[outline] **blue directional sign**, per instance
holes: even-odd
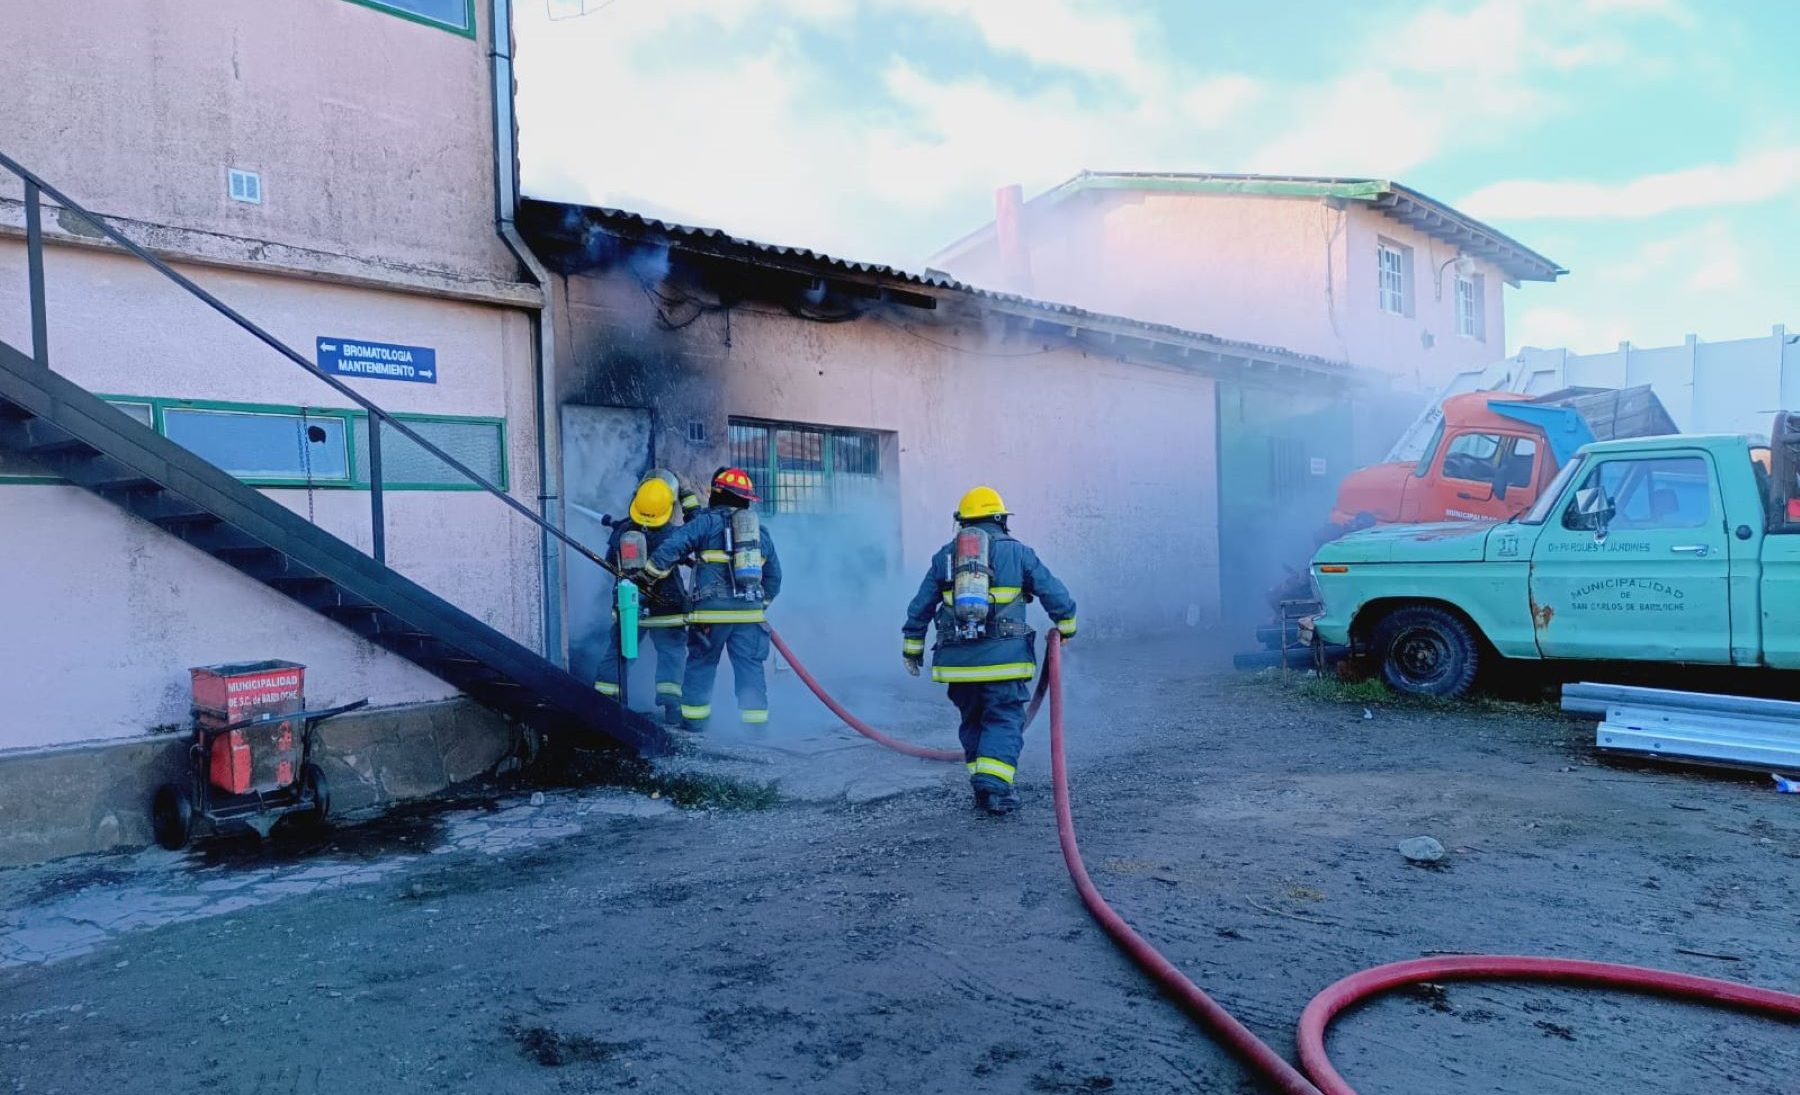
[[[433,348],[340,338],[320,337],[316,341],[316,357],[320,370],[340,376],[435,384],[437,379],[436,354]]]

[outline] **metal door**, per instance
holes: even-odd
[[[562,456],[566,528],[573,537],[597,550],[603,549],[611,533],[599,520],[604,513],[623,518],[637,483],[652,466],[654,429],[651,412],[643,409],[578,405],[565,405],[561,412]],[[594,646],[600,629],[611,626],[612,579],[591,561],[570,552],[566,566],[567,614],[571,651],[571,671],[591,680],[597,656]]]

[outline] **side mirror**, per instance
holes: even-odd
[[[1573,529],[1603,533],[1616,513],[1614,504],[1600,487],[1587,487],[1576,490],[1573,511],[1567,525]]]

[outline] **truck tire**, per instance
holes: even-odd
[[[1423,604],[1400,607],[1379,621],[1372,632],[1372,647],[1384,682],[1395,691],[1404,694],[1449,699],[1460,698],[1469,691],[1475,679],[1480,656],[1479,645],[1469,625],[1461,617],[1443,608]]]

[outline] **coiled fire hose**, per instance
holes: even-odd
[[[1304,1074],[1253,1033],[1175,967],[1111,908],[1090,878],[1078,848],[1068,788],[1061,683],[1061,635],[1048,633],[1045,664],[1027,721],[1049,695],[1051,767],[1059,841],[1068,872],[1087,910],[1119,947],[1198,1022],[1276,1090],[1289,1095],[1358,1095],[1331,1064],[1325,1047],[1329,1026],[1338,1015],[1383,993],[1412,984],[1451,980],[1502,980],[1542,982],[1637,992],[1800,1022],[1800,995],[1720,980],[1646,968],[1582,960],[1524,956],[1456,955],[1391,963],[1352,974],[1327,987],[1307,1004],[1298,1026],[1297,1047]],[[896,751],[925,759],[963,761],[962,751],[931,749],[892,739],[857,719],[824,691],[773,628],[768,628],[773,643],[816,696],[852,729]]]

